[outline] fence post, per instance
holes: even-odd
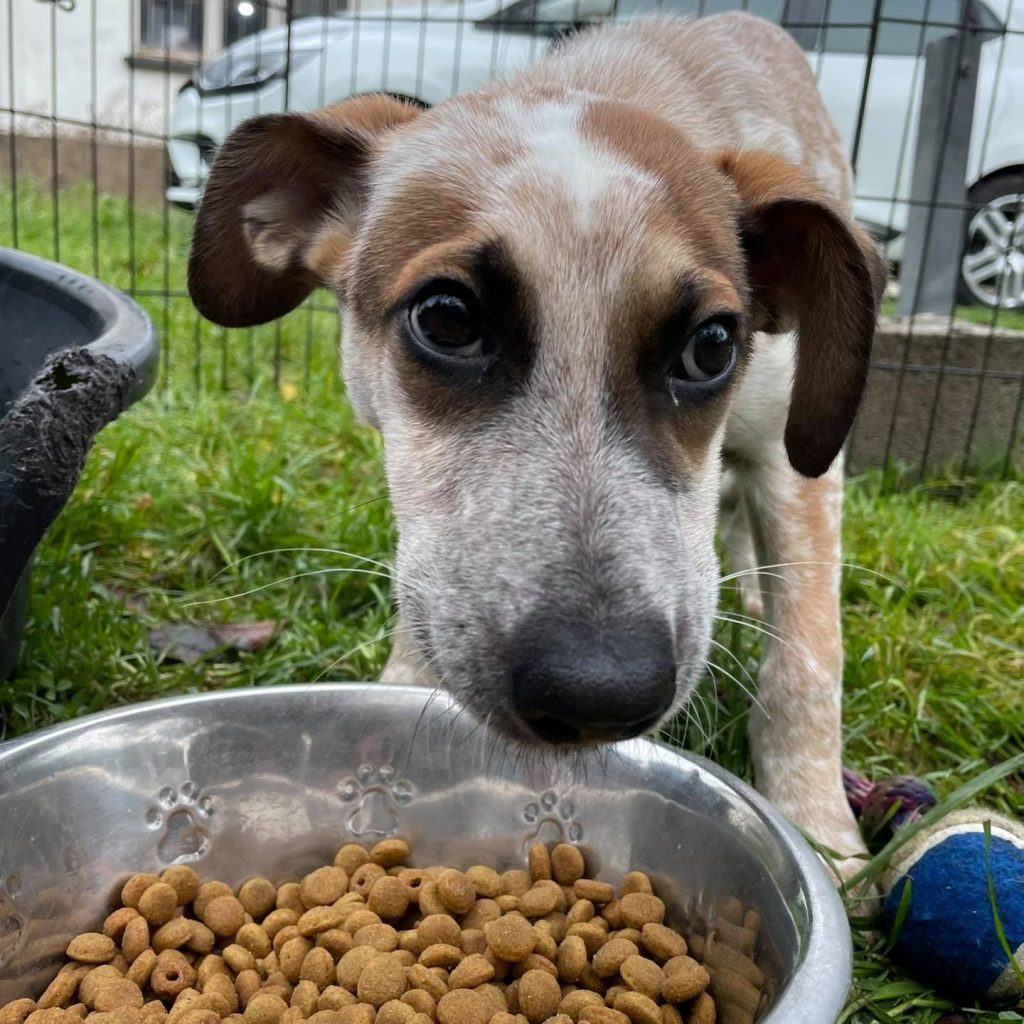
[[[961,26],[959,31],[925,46],[925,70],[911,189],[911,199],[900,278],[899,316],[928,312],[949,315],[955,306],[967,210],[966,182],[981,48],[987,34]]]

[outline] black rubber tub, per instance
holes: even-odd
[[[16,664],[23,630],[33,554],[41,538],[71,495],[97,432],[150,389],[157,369],[158,347],[153,326],[146,314],[125,295],[73,270],[20,252],[0,247],[0,679],[7,678]]]

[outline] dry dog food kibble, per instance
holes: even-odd
[[[328,865],[279,886],[257,876],[234,890],[220,881],[204,882],[186,865],[130,877],[120,891],[122,906],[107,917],[101,931],[78,934],[67,946],[67,962],[38,1000],[23,998],[0,1007],[1,1024],[397,1024],[751,1024],[761,1002],[764,975],[750,957],[760,924],[758,914],[735,907],[717,929],[685,937],[665,922],[666,908],[644,873],[630,872],[618,891],[609,883],[587,878],[583,855],[574,845],[532,846],[525,869],[408,867],[409,844],[394,838],[367,849],[347,842]]]

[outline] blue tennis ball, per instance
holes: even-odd
[[[892,954],[915,978],[965,1003],[1011,1004],[1024,994],[1024,826],[993,813],[976,808],[954,813],[914,838],[898,851],[884,880],[884,912],[890,929],[895,925],[908,884],[905,913]],[[999,936],[989,885],[990,878],[999,921],[1016,966],[1012,962]],[[990,822],[990,838],[986,839],[984,822]]]

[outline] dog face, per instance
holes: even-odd
[[[863,385],[876,298],[870,247],[798,170],[775,156],[698,153],[672,125],[631,105],[540,91],[511,94],[496,88],[424,113],[383,98],[358,99],[313,115],[270,116],[246,123],[227,141],[214,168],[198,218],[189,284],[199,310],[222,324],[251,324],[292,309],[319,282],[333,288],[343,303],[344,374],[359,414],[382,431],[392,498],[400,533],[396,586],[407,633],[445,685],[462,703],[515,739],[594,743],[644,732],[686,700],[704,665],[718,594],[714,537],[722,441],[730,400],[749,362],[755,330],[800,325],[799,356],[786,441],[796,467],[811,474],[824,472],[842,444]]]

